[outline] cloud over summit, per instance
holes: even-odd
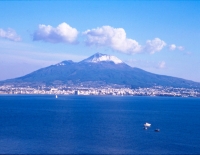
[[[130,39],[126,37],[126,33],[124,29],[122,28],[114,28],[110,26],[104,26],[94,29],[88,30],[82,33],[87,36],[86,43],[87,45],[104,46],[111,48],[111,49],[125,53],[133,54],[141,51],[141,46],[136,40]]]
[[[36,41],[42,40],[43,41],[53,43],[61,43],[59,42],[68,43],[74,43],[76,40],[78,33],[78,31],[74,28],[71,27],[71,26],[64,22],[65,23],[62,23],[55,28],[50,25],[42,25],[42,24],[38,26],[38,29],[34,32],[33,36],[33,40]]]

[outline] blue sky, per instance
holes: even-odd
[[[200,22],[199,1],[119,1],[115,0],[107,1],[85,1],[77,0],[74,1],[0,1],[0,68],[1,72],[0,76],[0,80],[18,77],[24,75],[40,68],[55,64],[64,60],[72,60],[76,62],[88,57],[97,52],[116,56],[123,61],[131,66],[140,68],[150,72],[166,75],[178,77],[200,82]]]

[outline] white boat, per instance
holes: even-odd
[[[57,94],[56,96],[55,94],[55,98],[58,98]]]
[[[151,125],[151,124],[146,122],[144,125],[146,127],[150,127]]]

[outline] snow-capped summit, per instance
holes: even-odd
[[[95,54],[88,58],[83,60],[82,62],[89,62],[96,63],[104,61],[108,61],[113,62],[116,64],[123,63],[121,60],[114,56],[104,54],[98,53]]]

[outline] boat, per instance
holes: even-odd
[[[157,132],[160,132],[160,129],[156,129],[153,131]]]
[[[146,122],[144,125],[144,127],[150,127],[151,125],[151,124]]]
[[[57,94],[56,96],[55,94],[55,98],[58,98]]]

